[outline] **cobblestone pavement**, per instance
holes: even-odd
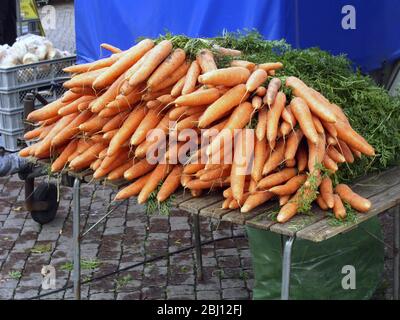
[[[253,282],[250,254],[246,238],[213,243],[203,248],[204,270],[204,281],[196,280],[196,268],[193,250],[163,259],[84,286],[83,291],[83,299],[201,299],[250,299]],[[52,265],[56,268],[57,288],[62,288],[71,281],[71,254],[72,218],[71,209],[72,189],[62,187],[60,206],[55,220],[42,228],[33,221],[29,215],[21,209],[24,194],[23,183],[17,176],[8,178],[0,178],[0,299],[24,299],[46,292],[41,290],[42,277],[41,272],[42,266]],[[117,209],[102,225],[87,236],[82,244],[83,280],[103,275],[153,257],[160,256],[192,245],[191,219],[185,214],[180,212],[172,212],[171,217],[155,216],[149,218],[142,207],[131,201]],[[86,228],[96,222],[106,211],[106,202],[113,196],[112,191],[101,186],[82,185],[82,228]],[[209,220],[202,219],[201,224],[202,241],[243,234],[243,229],[226,224],[218,225]],[[47,299],[72,299],[72,290],[47,297]]]
[[[46,7],[39,8],[39,12],[41,17],[47,38],[52,41],[55,47],[61,50],[66,50],[72,53],[76,53],[75,32],[74,2],[73,0],[53,0],[50,4],[55,7],[56,13],[56,28],[49,28],[50,24],[45,24],[44,19],[49,15],[49,11],[47,11]]]

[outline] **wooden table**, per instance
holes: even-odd
[[[280,224],[270,219],[271,213],[279,209],[277,202],[271,202],[254,210],[248,214],[243,214],[238,210],[222,210],[223,197],[219,194],[212,194],[199,198],[192,198],[186,193],[181,193],[175,197],[175,205],[183,211],[193,214],[195,231],[199,234],[198,226],[200,217],[216,219],[240,225],[244,225],[254,228],[273,232],[281,235],[287,239],[284,248],[282,267],[282,299],[289,299],[290,280],[291,258],[293,244],[296,238],[302,239],[314,242],[321,242],[332,238],[337,235],[351,231],[363,222],[379,214],[386,212],[395,207],[394,217],[394,298],[399,299],[399,242],[400,238],[399,225],[400,216],[399,212],[400,196],[400,167],[396,167],[386,171],[368,176],[357,181],[352,186],[353,190],[372,202],[372,210],[365,214],[359,214],[355,223],[338,226],[333,226],[330,222],[331,218],[322,210],[314,206],[310,215],[298,215],[285,224]],[[196,253],[198,263],[201,270],[201,250]]]
[[[211,218],[239,225],[245,225],[250,227],[280,234],[285,240],[282,263],[282,300],[289,299],[291,259],[293,244],[296,238],[316,242],[321,242],[332,238],[342,233],[349,232],[365,221],[379,214],[386,212],[395,207],[394,221],[394,298],[399,299],[399,245],[400,235],[399,226],[400,216],[399,212],[400,196],[400,167],[395,167],[386,171],[370,175],[355,182],[352,186],[353,190],[372,202],[372,210],[365,214],[359,214],[355,223],[334,226],[330,223],[331,219],[327,213],[314,206],[310,215],[298,215],[285,224],[280,224],[270,218],[272,212],[278,211],[278,204],[275,200],[244,215],[238,210],[221,210],[224,199],[220,192],[213,193],[194,199],[189,192],[179,191],[174,196],[172,205],[189,214],[193,215],[193,220],[198,276],[202,278],[202,259],[200,229],[200,218]],[[80,224],[80,186],[82,182],[92,182],[92,173],[89,169],[80,173],[67,172],[75,180],[73,186],[74,193],[73,200],[73,231],[74,263],[74,278],[75,298],[80,299],[80,239],[107,217],[109,213],[82,235],[79,228]],[[126,180],[112,183],[102,181],[114,188],[119,188],[127,184]],[[31,161],[42,166],[48,165],[48,163],[31,159]]]

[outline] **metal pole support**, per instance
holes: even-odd
[[[30,113],[34,111],[35,110],[34,105],[35,101],[35,97],[32,93],[28,93],[25,97],[23,102],[24,108],[24,119],[26,119]],[[25,126],[25,132],[32,130],[33,126],[28,123],[26,123]]]
[[[73,213],[73,279],[74,297],[77,301],[81,299],[81,267],[80,236],[80,188],[81,182],[77,177],[74,182],[73,191],[73,206],[74,204]]]
[[[286,240],[283,251],[282,270],[282,281],[281,296],[281,300],[289,300],[290,286],[291,261],[292,250],[294,241],[295,241],[295,237],[291,237]]]
[[[394,260],[393,264],[394,272],[394,277],[393,296],[394,300],[399,300],[399,296],[400,292],[399,284],[400,278],[399,280],[400,266],[400,207],[396,206],[393,211],[394,217],[394,251]]]
[[[34,182],[34,178],[28,178],[26,179],[25,180],[25,206],[28,211],[32,211],[33,209],[33,202]],[[26,119],[29,114],[33,111],[34,111],[34,104],[35,98],[33,94],[29,93],[25,96],[23,103],[24,107],[24,119]],[[25,132],[32,130],[33,126],[27,123],[25,123]]]
[[[200,218],[199,214],[195,214],[194,216],[193,214],[194,226],[194,235],[195,247],[196,255],[197,275],[199,280],[203,280],[203,272],[202,251],[201,245],[200,226]]]

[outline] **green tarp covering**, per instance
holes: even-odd
[[[356,229],[320,243],[297,239],[293,245],[290,293],[290,299],[297,300],[309,299],[316,300],[323,299],[332,300],[370,299],[380,283],[384,268],[384,249],[381,226],[378,218],[373,218],[359,225]],[[281,289],[282,268],[283,242],[281,236],[271,232],[248,227],[247,229],[253,261],[255,280],[253,295],[255,300],[280,299]],[[347,288],[355,283],[356,289],[345,290],[342,285],[342,281]]]

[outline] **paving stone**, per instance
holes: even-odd
[[[21,287],[16,290],[14,297],[15,300],[23,300],[31,298],[37,296],[39,293],[39,289],[35,288],[27,288]]]
[[[221,282],[221,286],[223,289],[236,288],[245,288],[246,286],[244,280],[240,279],[222,279]]]
[[[167,299],[170,300],[191,300],[195,298],[195,295],[194,286],[181,285],[177,286],[168,285],[167,288]]]
[[[234,288],[235,289],[229,288],[231,289],[224,289],[222,292],[222,299],[227,300],[245,300],[249,299],[249,294],[247,290],[246,289],[242,289]]]
[[[13,290],[7,289],[5,288],[1,288],[0,286],[0,300],[11,300],[13,297]],[[0,285],[1,287],[1,283]]]
[[[146,300],[161,300],[166,298],[165,290],[164,288],[156,287],[143,287],[141,291],[141,299]]]
[[[139,291],[135,291],[137,292],[123,293],[118,293],[117,298],[117,300],[140,300],[141,296],[141,292]]]
[[[115,294],[111,292],[104,292],[106,293],[101,293],[91,294],[89,299],[92,300],[98,300],[96,301],[105,300],[114,300],[114,298]]]
[[[197,300],[220,300],[221,298],[220,291],[198,291],[196,295],[197,295]]]
[[[227,257],[219,257],[217,258],[218,262],[218,265],[221,267],[227,267],[229,268],[240,267],[240,260],[238,256],[229,256]]]

